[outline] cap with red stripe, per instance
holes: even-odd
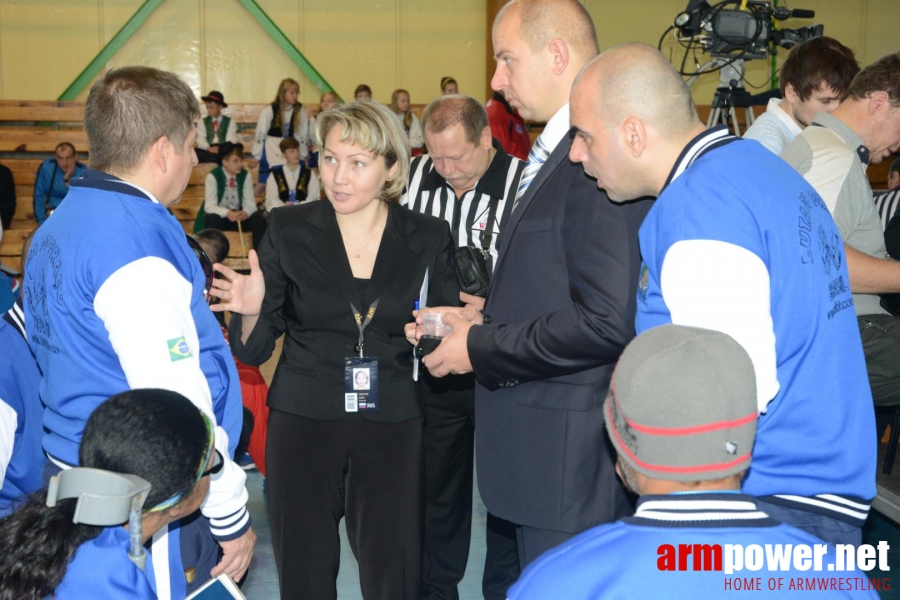
[[[715,331],[676,325],[665,325],[645,331],[628,345],[617,364],[605,406],[606,428],[620,458],[636,471],[650,478],[685,482],[720,479],[748,469],[757,425],[756,383],[752,361],[744,349],[728,335]]]

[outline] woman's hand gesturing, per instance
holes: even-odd
[[[250,317],[259,315],[265,292],[265,282],[259,266],[259,260],[255,250],[251,250],[248,256],[250,271],[250,275],[241,275],[225,265],[218,263],[213,265],[213,269],[223,275],[226,279],[214,278],[209,295],[220,298],[221,302],[212,305],[211,310],[219,312],[228,311]]]

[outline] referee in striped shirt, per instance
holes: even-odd
[[[450,225],[458,246],[472,246],[481,250],[492,203],[498,204],[486,261],[489,273],[493,271],[502,239],[503,228],[512,210],[518,185],[525,163],[507,154],[491,134],[486,110],[480,102],[468,96],[453,95],[440,97],[429,104],[423,112],[422,125],[428,153],[412,160],[407,190],[400,203],[411,209],[445,219]],[[463,577],[468,557],[471,525],[474,429],[474,377],[470,375],[433,379],[425,372],[425,528],[422,599],[459,598],[455,587]],[[508,547],[516,551],[515,540],[496,535],[489,529],[484,586],[491,587],[491,577],[503,579],[503,569],[495,563],[511,562]],[[484,299],[461,292],[461,302],[483,309]]]

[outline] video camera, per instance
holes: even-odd
[[[800,9],[792,10],[785,7],[773,8],[768,0],[725,0],[712,5],[705,0],[689,0],[687,8],[676,17],[673,28],[677,29],[683,38],[688,38],[688,44],[694,43],[714,57],[726,57],[746,59],[765,58],[775,46],[790,48],[806,40],[822,36],[825,26],[819,24],[795,29],[776,29],[773,23],[791,18],[814,18],[815,11]]]

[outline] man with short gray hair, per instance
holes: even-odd
[[[468,246],[483,256],[487,274],[492,274],[505,225],[513,205],[524,162],[507,154],[491,133],[486,110],[480,102],[468,96],[450,95],[436,98],[423,110],[422,125],[429,154],[413,159],[407,189],[400,203],[411,209],[445,219],[450,225],[458,247]],[[467,375],[440,380],[426,375],[425,398],[425,512],[422,599],[427,600],[459,597],[455,587],[464,576],[470,543],[473,475],[474,427],[474,379]],[[496,518],[489,514],[485,582],[497,575],[491,565],[496,559],[495,529]],[[485,298],[461,292],[461,302],[482,307]],[[515,547],[511,535],[508,543]]]
[[[205,278],[181,226],[167,210],[180,199],[197,159],[193,149],[199,106],[190,88],[174,74],[147,67],[127,67],[109,71],[93,85],[85,106],[85,126],[91,146],[91,169],[71,182],[70,197],[36,233],[28,257],[25,281],[25,319],[29,341],[42,371],[41,394],[45,406],[43,448],[49,460],[45,473],[77,466],[79,445],[87,417],[108,397],[132,388],[162,388],[179,392],[196,404],[215,425],[216,450],[225,459],[222,471],[213,477],[201,510],[209,520],[208,531],[224,550],[224,557],[212,571],[240,579],[248,568],[256,538],[250,526],[244,473],[231,459],[241,430],[242,408],[239,380],[231,352],[205,299]],[[185,566],[197,566],[196,584],[209,578],[216,548],[193,561],[184,552],[197,550],[183,545],[186,527],[173,526],[154,536],[153,560],[159,597],[184,597],[187,590],[183,569],[176,567],[179,550]]]

